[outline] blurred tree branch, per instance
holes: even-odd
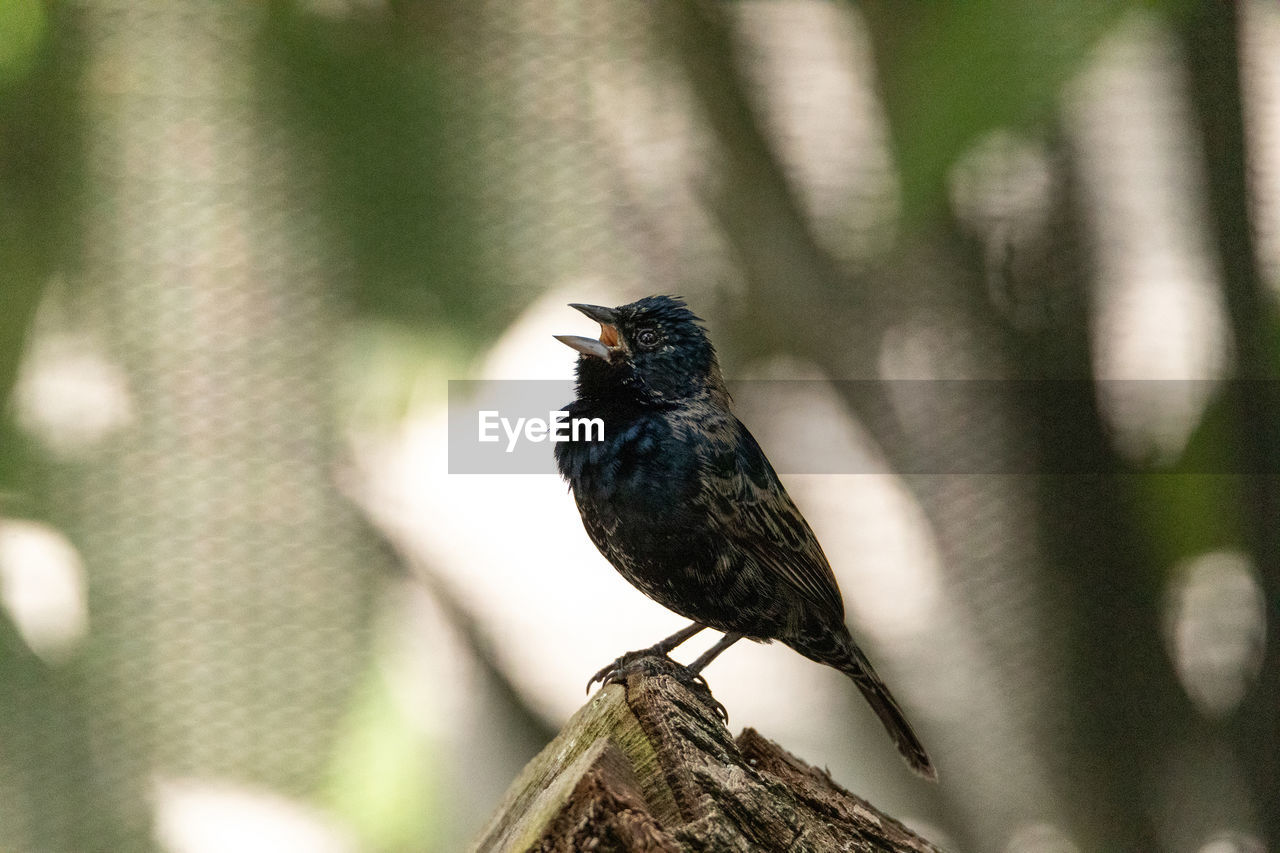
[[[1280,325],[1274,300],[1266,293],[1259,270],[1250,211],[1249,161],[1240,66],[1240,4],[1236,2],[1190,4],[1180,31],[1188,58],[1192,102],[1196,108],[1205,167],[1211,228],[1234,342],[1238,377],[1250,381],[1250,393],[1237,394],[1234,437],[1245,473],[1242,511],[1268,609],[1266,615],[1266,643],[1258,682],[1238,712],[1234,721],[1241,760],[1247,765],[1271,846],[1280,841],[1280,523],[1280,479],[1274,473],[1280,469]]]
[[[422,585],[440,608],[446,620],[470,652],[474,661],[514,717],[513,724],[522,739],[541,744],[550,740],[556,732],[534,709],[513,682],[499,662],[492,644],[478,621],[447,582],[424,560],[417,557],[401,546],[382,528],[366,515],[365,528],[386,554],[389,565],[402,569],[405,575]],[[359,498],[355,496],[354,502],[360,506]]]
[[[625,684],[607,685],[572,718],[558,737],[526,766],[473,849],[482,853],[608,849],[619,851],[814,851],[839,850],[891,853],[937,853],[938,849],[865,801],[838,787],[825,772],[811,767],[748,727],[735,741],[709,705],[676,677],[678,664],[653,657],[625,676]]]
[[[830,311],[832,300],[848,301],[846,277],[818,244],[764,132],[745,88],[740,84],[738,64],[724,9],[719,4],[694,0],[661,3],[688,81],[714,136],[722,158],[709,201],[741,262],[740,266],[754,295],[769,293],[780,316],[762,326],[770,342],[790,351],[797,343],[790,333],[795,323],[814,322],[815,318],[839,316]],[[778,281],[788,281],[794,286],[785,291],[774,287]]]
[[[60,3],[41,4],[42,25],[36,30],[18,76],[0,78],[0,269],[4,273],[0,289],[0,526],[5,516],[47,519],[50,513],[46,479],[48,460],[15,422],[12,394],[40,304],[52,278],[75,267],[74,251],[84,225],[82,184],[84,175],[82,75],[85,68],[83,35],[77,26],[80,11]],[[60,851],[138,848],[132,829],[138,810],[118,809],[101,798],[101,784],[89,770],[103,763],[94,748],[83,657],[51,663],[36,655],[0,601],[0,835],[0,849]],[[14,59],[11,31],[0,33],[1,65]],[[23,4],[10,4],[0,15],[0,22],[9,27]]]
[[[749,294],[734,320],[745,329],[756,352],[791,352],[811,360],[834,377],[847,377],[850,369],[863,370],[875,365],[880,336],[871,318],[882,319],[868,309],[872,284],[845,272],[819,243],[771,146],[740,74],[734,43],[723,6],[703,0],[669,0],[660,5],[686,75],[714,135],[720,157],[714,188],[708,190],[708,203],[737,257]],[[844,383],[841,389],[852,396],[847,402],[870,427],[891,458],[900,453],[904,436],[878,383]]]
[[[1090,278],[1074,153],[1058,134],[1059,170],[1045,259],[1020,284],[1058,306],[1056,320],[1033,330],[1004,329],[1003,342],[1014,361],[1045,381],[1034,383],[1039,397],[1016,418],[1031,435],[1044,472],[1034,481],[1039,502],[1040,536],[1059,628],[1066,646],[1062,658],[1069,671],[1060,682],[1069,725],[1064,766],[1054,768],[1053,781],[1089,838],[1083,846],[1092,849],[1157,849],[1157,828],[1145,809],[1148,781],[1138,769],[1152,768],[1174,740],[1174,732],[1190,725],[1190,712],[1161,643],[1162,577],[1135,523],[1130,491],[1091,383],[1095,375],[1089,313]],[[1058,377],[1085,382],[1055,382]]]

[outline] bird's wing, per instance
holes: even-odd
[[[704,435],[710,437],[704,462],[702,499],[707,503],[708,515],[721,534],[767,569],[772,571],[806,598],[838,619],[843,620],[843,604],[834,575],[813,531],[787,493],[759,445],[744,425],[731,414],[706,419],[699,425]]]

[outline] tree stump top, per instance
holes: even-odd
[[[654,657],[626,675],[624,683],[604,686],[573,716],[558,736],[524,768],[472,849],[481,853],[521,853],[525,851],[660,851],[664,853],[739,851],[872,851],[940,853],[939,849],[860,798],[839,787],[825,771],[810,766],[748,727],[734,740],[705,697],[680,681],[676,664]]]

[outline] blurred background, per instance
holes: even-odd
[[[739,395],[739,411],[774,458],[814,440],[858,449],[875,473],[785,477],[832,559],[855,631],[932,749],[943,781],[936,788],[911,777],[849,682],[781,647],[738,645],[706,673],[737,729],[748,724],[954,851],[1262,851],[1280,844],[1280,357],[1280,7],[1273,1],[890,2],[612,0],[452,4],[398,0],[2,0],[0,21],[0,851],[457,851],[476,835],[516,773],[582,702],[586,677],[621,652],[649,645],[683,623],[627,586],[589,544],[563,483],[552,475],[449,476],[444,445],[448,379],[567,379],[575,356],[549,335],[589,331],[567,301],[614,305],[651,293],[681,293],[707,321],[731,379],[805,379],[790,397]],[[1023,381],[1027,393],[996,397],[960,380]],[[688,661],[715,638],[698,638],[677,656]],[[945,396],[907,390],[946,380]]]

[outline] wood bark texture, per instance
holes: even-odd
[[[524,768],[472,849],[481,853],[578,853],[616,851],[666,853],[738,851],[847,851],[851,853],[939,853],[939,849],[862,799],[837,786],[825,771],[811,767],[748,727],[734,740],[718,716],[707,692],[680,675],[679,665],[656,657],[629,668],[623,681],[603,687],[572,717],[558,736]]]

